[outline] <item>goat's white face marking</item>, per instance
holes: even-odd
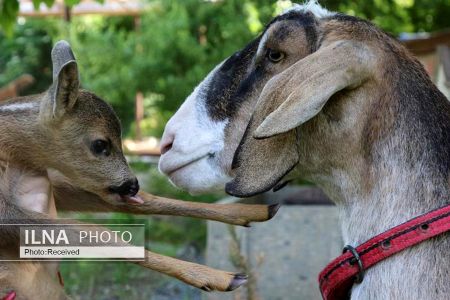
[[[11,111],[9,112],[23,111],[30,110],[38,107],[35,103],[25,102],[21,103],[13,103],[0,106],[0,111]]]
[[[224,131],[228,121],[216,121],[211,119],[207,112],[205,99],[206,95],[206,89],[210,83],[215,73],[220,66],[220,64],[207,76],[205,80],[198,85],[167,124],[161,142],[161,148],[168,147],[171,149],[162,154],[159,163],[159,168],[161,172],[168,176],[171,182],[177,186],[186,190],[193,194],[204,192],[217,189],[221,189],[230,178],[223,169],[218,158],[224,147]]]

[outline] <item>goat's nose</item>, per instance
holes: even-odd
[[[165,154],[167,152],[172,148],[175,138],[175,134],[168,132],[169,133],[164,133],[162,138],[161,141],[160,149],[161,155]]]
[[[139,184],[137,179],[136,178],[134,179],[128,180],[120,185],[121,186],[114,186],[109,188],[110,192],[116,193],[122,196],[132,196],[136,195],[139,190]]]

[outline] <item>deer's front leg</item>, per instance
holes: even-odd
[[[176,200],[157,196],[143,192],[139,192],[139,196],[144,200],[144,203],[137,205],[120,205],[116,207],[121,211],[138,214],[155,214],[192,217],[217,221],[234,225],[248,226],[252,222],[262,222],[271,219],[277,212],[279,208],[278,204],[271,205],[249,204],[217,204],[193,202]]]
[[[118,202],[113,204],[105,201],[97,195],[73,187],[61,180],[62,179],[52,178],[53,185],[56,204],[58,210],[81,211],[104,212],[112,212],[110,211],[149,215],[154,214],[190,217],[213,220],[230,224],[235,225],[249,226],[250,222],[262,222],[271,219],[278,211],[279,205],[237,204],[213,204],[193,202],[177,200],[161,197],[142,192],[138,194],[144,202],[140,204],[135,204],[123,202]]]
[[[206,291],[232,291],[247,282],[247,276],[243,274],[228,272],[211,268],[206,266],[184,261],[174,258],[165,256],[148,251],[147,250],[145,256],[145,261],[136,263],[142,266],[176,278],[188,284]]]

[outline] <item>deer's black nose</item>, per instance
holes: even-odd
[[[137,178],[126,181],[119,186],[113,186],[109,188],[110,192],[120,194],[118,195],[125,196],[132,196],[136,195],[139,190],[139,184]]]

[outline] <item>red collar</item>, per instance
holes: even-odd
[[[347,245],[344,249],[344,253],[335,259],[323,269],[319,276],[319,284],[323,299],[328,300],[334,300],[345,299],[349,297],[352,285],[362,281],[364,275],[364,271],[381,261],[394,254],[428,239],[445,232],[450,231],[450,204],[446,206],[421,215],[376,236],[355,248]]]

